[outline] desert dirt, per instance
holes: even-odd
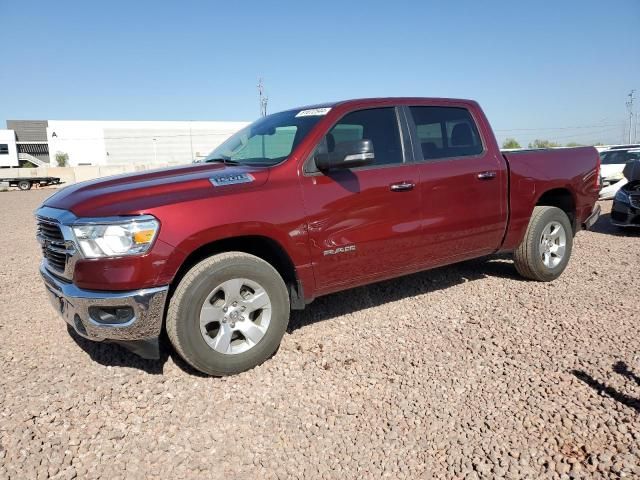
[[[192,370],[165,345],[161,361],[143,360],[116,345],[89,342],[71,333],[48,302],[38,271],[40,255],[32,212],[51,191],[0,192],[0,479],[265,478],[462,478],[640,478],[640,233],[618,231],[609,225],[610,202],[602,202],[604,214],[593,230],[577,234],[571,263],[561,278],[549,284],[521,280],[508,258],[485,258],[319,298],[303,312],[293,312],[290,328],[277,354],[261,366],[235,377],[207,378]]]

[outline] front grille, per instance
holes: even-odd
[[[59,226],[53,223],[48,223],[40,219],[38,223],[38,233],[41,233],[47,240],[51,241],[64,242],[63,236]]]
[[[37,237],[41,244],[44,257],[51,268],[61,273],[64,273],[68,257],[65,241],[59,225],[52,221],[40,217],[36,220],[38,221]]]

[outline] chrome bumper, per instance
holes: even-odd
[[[596,204],[593,209],[592,212],[586,220],[585,220],[583,224],[583,228],[586,230],[590,229],[597,221],[599,219],[601,211],[601,208],[599,204]]]
[[[161,331],[164,309],[169,287],[167,286],[131,291],[121,292],[92,291],[79,289],[71,283],[64,282],[49,273],[43,260],[40,266],[40,270],[51,304],[67,323],[81,336],[88,339],[97,341],[110,340],[125,343],[133,341],[158,339]],[[119,324],[102,323],[91,317],[89,307],[131,307],[133,311],[133,317],[125,323]]]

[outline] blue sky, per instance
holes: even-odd
[[[577,0],[524,2],[488,0],[426,1],[269,1],[256,2],[172,1],[47,2],[0,0],[0,63],[0,127],[6,119],[252,120],[258,116],[257,77],[264,76],[270,112],[305,104],[363,96],[443,96],[473,98],[480,102],[501,139],[514,135],[523,145],[535,138],[547,138],[561,142],[621,142],[626,114],[625,101],[630,89],[637,89],[636,111],[640,111],[640,0]]]

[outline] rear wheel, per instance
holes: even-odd
[[[32,186],[31,182],[26,180],[23,180],[18,182],[18,188],[23,191],[25,191],[30,190]]]
[[[523,277],[538,281],[549,282],[559,277],[567,266],[572,251],[573,233],[571,223],[565,212],[556,207],[546,206],[536,206],[531,217],[524,239],[514,253],[514,262],[517,270]]]
[[[234,374],[253,368],[268,359],[278,348],[287,326],[290,312],[288,292],[284,282],[279,274],[270,264],[255,256],[238,252],[227,252],[209,258],[194,266],[180,282],[170,302],[166,323],[167,333],[176,351],[193,367],[207,374],[218,376]]]

